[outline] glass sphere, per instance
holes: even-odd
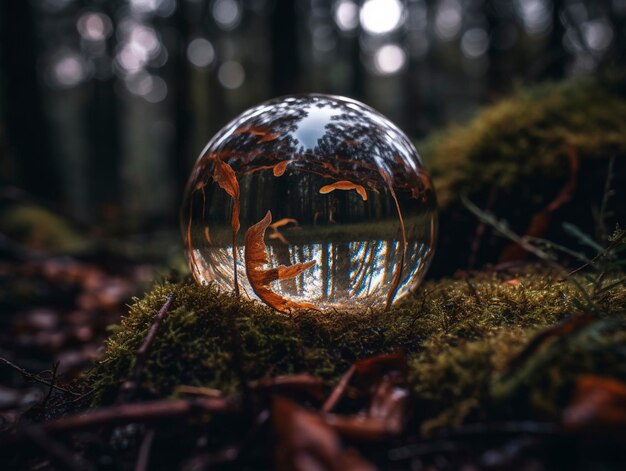
[[[385,117],[362,103],[342,97],[312,94],[274,99],[246,111],[216,134],[201,153],[191,173],[181,211],[181,227],[191,271],[198,283],[213,282],[223,289],[262,301],[283,313],[302,308],[324,310],[330,308],[346,309],[390,305],[418,287],[433,257],[437,228],[436,201],[432,184],[414,147],[406,136]]]

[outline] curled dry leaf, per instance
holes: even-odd
[[[278,240],[284,244],[289,246],[289,242],[280,232],[276,231],[277,232],[273,232],[268,235],[268,238],[274,240]]]
[[[232,251],[234,263],[234,277],[235,293],[239,295],[239,289],[237,277],[237,237],[240,227],[239,217],[240,209],[240,188],[234,171],[231,166],[220,159],[216,157],[213,178],[218,185],[233,199],[233,207],[231,215],[232,241]]]
[[[285,173],[287,166],[289,163],[289,161],[283,161],[273,166],[273,173],[275,177],[279,177],[281,176]]]
[[[267,133],[257,142],[261,143],[266,142],[270,142],[276,139],[281,135],[277,133]]]
[[[276,268],[265,269],[261,268],[269,262],[264,241],[265,232],[273,220],[269,210],[263,219],[246,230],[245,241],[245,261],[247,277],[253,290],[259,298],[269,306],[281,312],[286,313],[296,309],[317,309],[314,305],[307,303],[299,303],[288,300],[271,290],[270,282],[293,278],[299,275],[316,263],[314,260],[289,266],[280,266]]]
[[[342,180],[331,184],[321,187],[319,191],[320,194],[326,194],[331,192],[335,190],[355,190],[361,197],[365,202],[368,199],[366,190],[362,185],[356,184],[347,180]]]
[[[281,227],[285,226],[289,224],[293,224],[294,226],[298,226],[298,222],[296,219],[292,218],[283,218],[271,224],[269,227],[275,230],[276,230]]]
[[[315,470],[320,471],[373,471],[376,467],[360,455],[356,450],[345,447],[337,433],[328,425],[320,415],[305,409],[290,400],[279,396],[274,399],[272,410],[272,421],[276,436],[276,466],[278,470],[303,471]]]

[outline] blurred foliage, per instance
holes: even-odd
[[[75,228],[65,219],[46,208],[33,203],[12,204],[0,211],[0,233],[14,240],[31,249],[51,253],[75,253],[87,248],[92,242]]]
[[[517,193],[532,180],[557,181],[568,174],[568,149],[573,148],[582,159],[626,158],[626,78],[622,73],[594,78],[580,77],[561,83],[551,83],[528,89],[519,89],[514,95],[483,110],[467,124],[454,126],[431,137],[419,147],[428,164],[437,190],[438,200],[443,211],[459,201],[460,195],[486,191],[495,188],[500,195]]]

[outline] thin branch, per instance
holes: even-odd
[[[143,423],[167,420],[184,417],[200,413],[233,413],[239,411],[239,406],[236,401],[231,398],[193,398],[195,399],[163,400],[142,403],[122,404],[92,410],[60,418],[49,422],[44,425],[45,430],[49,432],[67,432],[101,427],[143,422]]]
[[[145,337],[143,342],[136,352],[136,361],[132,372],[129,378],[122,386],[118,398],[118,403],[126,402],[131,399],[138,389],[143,371],[146,363],[149,351],[153,343],[162,322],[165,316],[171,307],[175,299],[175,294],[169,294],[164,304],[154,317],[153,321]]]
[[[334,389],[331,394],[323,405],[321,409],[322,413],[329,413],[333,409],[340,399],[343,394],[356,370],[355,366],[353,364],[348,370],[342,377]]]
[[[48,402],[51,396],[56,379],[59,365],[59,361],[58,361],[54,363],[51,375],[51,381],[50,379],[51,384],[47,395],[43,402],[44,407]]]
[[[76,397],[80,397],[80,394],[54,384],[54,377],[52,382],[46,380],[42,378],[38,375],[31,373],[3,357],[0,357],[0,362],[12,368],[18,372],[23,376],[29,380],[34,381],[49,387],[50,388]]]

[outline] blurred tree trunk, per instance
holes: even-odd
[[[89,193],[91,200],[89,205],[94,211],[91,217],[99,221],[102,216],[107,223],[120,223],[124,212],[121,207],[122,195],[122,161],[120,139],[120,125],[121,121],[119,101],[115,88],[115,75],[108,78],[103,80],[92,80],[89,84],[90,99],[86,103],[84,110],[89,143],[90,155],[84,157],[88,163],[88,178],[91,183]],[[116,19],[115,12],[118,5],[118,1],[112,1],[104,5],[104,11],[115,23]],[[109,38],[107,42],[107,49],[112,52],[116,44],[114,38]],[[85,8],[89,6],[89,2],[82,2]]]
[[[38,80],[37,51],[34,20],[30,2],[25,0],[18,1],[0,1],[0,70],[2,70],[2,89],[5,112],[4,120],[6,128],[7,147],[14,160],[13,181],[23,189],[40,198],[50,201],[59,202],[63,200],[58,170],[55,166],[55,157],[51,151],[50,140],[40,85]]]
[[[545,70],[542,74],[543,78],[560,79],[564,78],[566,74],[569,58],[567,53],[563,46],[563,38],[565,33],[565,29],[563,24],[561,15],[566,5],[564,0],[553,0],[552,32],[550,38],[550,44],[549,51],[553,52],[547,56],[552,59],[548,64]]]
[[[298,81],[300,72],[296,7],[296,3],[292,0],[275,0],[271,21],[272,70],[272,92],[274,96],[287,94],[299,91],[299,85]]]
[[[90,194],[92,198],[92,206],[95,210],[94,218],[103,216],[107,222],[119,222],[123,212],[120,207],[121,197],[121,166],[119,132],[118,124],[120,120],[118,114],[117,98],[114,88],[114,78],[103,80],[94,80],[91,85],[91,99],[85,110],[85,118],[89,135],[89,147],[92,155],[88,156],[91,187]]]
[[[180,206],[194,156],[192,150],[192,141],[190,132],[192,125],[190,93],[188,89],[191,85],[189,65],[186,58],[186,49],[190,39],[190,29],[187,6],[187,2],[179,2],[173,20],[177,32],[174,45],[170,49],[172,70],[172,75],[169,80],[173,110],[175,132],[170,153],[170,167],[175,184],[174,207],[176,212]]]

